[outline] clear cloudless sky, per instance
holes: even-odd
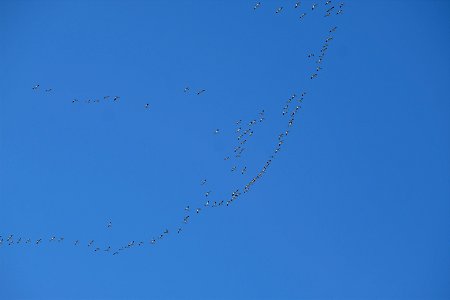
[[[301,1],[301,7],[294,9],[295,1],[263,1],[257,10],[252,9],[256,1],[0,1],[0,234],[4,241],[0,248],[0,299],[450,299],[450,38],[450,1],[345,1],[342,14],[337,16],[338,2],[333,0],[334,14],[325,18],[325,0],[312,10],[312,1]],[[294,93],[298,96],[307,92],[291,132],[264,177],[228,207],[203,209],[199,215],[195,213],[179,235],[175,233],[185,215],[184,206],[202,207],[207,190],[211,201],[226,199],[258,173],[277,145],[277,136],[289,119],[281,114],[287,99]],[[240,160],[234,158],[236,120],[251,121],[264,109],[265,121],[256,124]],[[337,26],[317,79],[309,79],[317,64],[306,56],[314,52],[316,60],[332,26]],[[132,241],[145,243],[114,256],[103,251],[108,245],[115,249]],[[152,246],[149,241],[168,227],[169,234]],[[48,242],[52,236],[65,238],[64,242]],[[119,101],[103,100],[106,95],[121,97]],[[4,240],[14,233],[14,246]],[[89,99],[99,99],[101,103],[85,103]],[[34,244],[23,244],[30,237]]]

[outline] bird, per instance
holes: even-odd
[[[204,204],[205,207],[209,206],[210,202],[209,200],[205,202],[207,203]]]
[[[188,86],[184,88],[184,91],[185,93],[189,91],[190,88]]]
[[[310,53],[309,55],[308,53],[308,58],[314,57],[314,53]]]
[[[73,99],[72,102],[72,103],[79,102],[77,99]]]
[[[75,246],[79,244],[79,240],[76,240],[74,244]]]
[[[304,18],[307,14],[306,13],[302,13],[302,15],[300,15],[300,19]]]
[[[189,207],[190,209],[189,205],[185,207],[185,211],[189,211]]]
[[[109,221],[107,225],[107,228],[111,228],[112,226],[112,221]]]
[[[52,88],[48,89],[46,89],[45,92],[49,92],[52,91]]]
[[[207,191],[205,194],[206,197],[208,197],[211,192],[212,191]]]
[[[177,233],[180,233],[182,230],[182,228],[178,228]]]
[[[329,30],[330,33],[336,31],[337,27],[338,26],[334,26],[331,30],[330,28],[330,32]]]
[[[91,246],[94,242],[94,240],[90,240],[92,241],[89,241],[88,246]]]
[[[144,108],[147,109],[149,108],[149,103],[148,103],[144,105]]]
[[[207,180],[205,179],[203,179],[201,183],[201,185],[203,185],[207,183]]]
[[[119,254],[119,252],[117,251],[112,254],[115,255]]]
[[[314,10],[317,5],[315,2],[312,6],[312,10]]]
[[[40,85],[38,84],[37,84],[31,88],[34,90],[37,90],[38,89]]]
[[[205,92],[207,90],[203,89],[199,91],[198,90],[197,95],[201,95],[200,94]]]
[[[42,239],[38,239],[36,242],[37,246],[40,242],[41,244]]]
[[[168,228],[167,230],[166,228],[164,231],[164,234],[168,234],[169,232]]]
[[[237,167],[235,166],[233,166],[231,170],[232,172],[236,170]]]
[[[279,13],[282,11],[283,7],[278,7],[280,8],[276,8],[278,9],[274,12],[278,14]]]
[[[219,132],[219,129],[217,129],[213,132],[216,134],[220,133]]]
[[[246,171],[247,169],[248,168],[244,167],[241,172],[243,175]]]
[[[54,235],[52,238],[51,236],[50,242],[55,240],[56,238]]]
[[[117,101],[121,98],[119,96],[115,96],[113,100],[116,101]]]
[[[300,6],[300,2],[296,2],[294,8],[298,8]]]
[[[344,11],[340,9],[336,14],[337,15],[344,13],[342,12]]]
[[[108,248],[103,251],[109,252],[111,248],[109,245]]]
[[[105,100],[109,98],[111,96],[104,96],[103,99]]]
[[[239,125],[242,121],[243,120],[238,120],[237,122],[236,120],[236,125]]]
[[[329,0],[327,1],[326,1],[325,5],[327,5],[331,3],[331,1]]]
[[[223,159],[225,160],[229,160],[230,157],[228,156]]]
[[[94,252],[96,252],[100,250],[100,248],[98,247],[96,248],[95,248]]]
[[[201,210],[201,208],[197,208],[196,211],[197,215]]]
[[[255,4],[253,8],[255,9],[253,10],[255,10],[260,7],[261,3],[259,2]]]

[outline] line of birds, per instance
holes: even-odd
[[[274,147],[269,157],[261,168],[256,171],[254,176],[250,179],[241,187],[233,190],[227,197],[223,197],[212,199],[213,191],[207,190],[204,194],[204,198],[200,204],[194,206],[188,205],[184,207],[184,217],[174,229],[170,229],[166,228],[147,241],[151,245],[155,245],[170,233],[175,232],[180,235],[184,228],[190,221],[192,217],[197,216],[210,209],[229,206],[244,193],[248,193],[255,183],[259,181],[266,173],[268,169],[276,158],[284,145],[296,118],[298,112],[302,107],[306,92],[302,92],[298,98],[296,94],[291,95],[287,100],[282,110],[282,116],[290,116],[284,129],[279,133]],[[253,119],[243,126],[242,120],[235,121],[238,145],[234,149],[234,157],[239,159],[245,149],[244,145],[253,134],[255,125],[265,120],[264,110],[259,112],[257,119]],[[137,242],[133,240],[125,243],[121,246],[116,248],[109,245],[103,246],[95,244],[95,240],[90,240],[82,242],[78,239],[72,241],[74,246],[79,246],[84,243],[95,252],[100,252],[111,253],[116,256],[126,250],[136,247],[144,246],[147,243],[143,240]],[[23,240],[20,236],[16,241],[13,233],[4,238],[0,234],[0,247],[4,244],[12,245],[21,244],[32,244],[39,245],[46,241],[49,243],[64,243],[65,237],[60,237],[52,236],[48,239],[41,238],[34,240],[28,238]],[[330,43],[334,38],[330,34],[325,40],[320,51],[319,59],[316,62],[316,71],[310,77],[311,80],[317,77]],[[106,229],[113,229],[112,221],[108,221],[106,225]],[[199,185],[204,186],[208,185],[207,179],[202,179]],[[328,33],[333,34],[337,29],[336,25],[330,29]],[[245,165],[240,172],[243,174],[247,173],[247,168]],[[201,88],[196,94],[199,95],[207,91]],[[237,170],[237,166],[233,165],[231,169],[232,173]],[[309,53],[308,58],[316,57],[314,53]],[[262,3],[258,2],[254,8],[256,9],[260,7]],[[33,90],[38,90],[39,84],[33,86]],[[118,101],[121,97],[115,96],[113,101]],[[190,88],[186,87],[183,92],[188,93]],[[219,135],[220,129],[216,129],[214,133]],[[331,1],[327,1],[324,5],[331,5]],[[226,156],[223,160],[230,160],[230,156]],[[150,105],[148,103],[143,106],[148,109]],[[297,2],[295,8],[299,7],[301,3]],[[46,93],[52,91],[52,89],[45,89]],[[103,100],[107,100],[111,96],[105,96]],[[281,12],[282,7],[277,10],[277,13]],[[312,9],[316,8],[317,4],[314,4]],[[297,101],[294,108],[293,101]],[[335,7],[331,6],[329,12]],[[342,8],[343,3],[338,7]]]
[[[325,3],[326,12],[324,16],[325,17],[330,17],[332,13],[335,7],[335,6],[332,5],[332,1],[331,0],[327,0]],[[338,4],[338,8],[339,8],[336,13],[336,15],[339,15],[343,13],[343,8],[345,4],[346,3],[342,2]],[[260,9],[262,5],[261,2],[257,2],[253,7],[254,10]],[[276,14],[280,14],[283,10],[284,6],[281,6],[276,8],[275,12]],[[293,8],[296,9],[301,7],[302,6],[300,1],[299,1],[294,4]],[[311,7],[311,11],[313,11],[317,8],[319,4],[317,3],[313,3]],[[305,12],[300,15],[300,19],[302,19],[308,14]]]
[[[84,103],[88,104],[93,103],[99,103],[102,101],[98,98],[90,99],[84,99]],[[115,96],[113,97],[112,98],[113,102],[117,102],[119,101],[121,97],[119,96]],[[111,97],[112,96],[107,95],[103,97],[103,102],[107,102]],[[38,91],[41,84],[37,84],[32,87],[33,90]],[[200,95],[207,91],[205,90],[207,89],[202,89],[197,92],[197,95]],[[70,102],[75,103],[80,103],[83,102],[79,100],[75,98]],[[145,109],[149,109],[151,107],[149,103],[145,103],[144,106]],[[185,87],[184,92],[188,93],[190,89],[189,87]],[[45,89],[45,92],[50,92],[54,89],[50,88],[49,89]]]

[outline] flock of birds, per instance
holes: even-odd
[[[332,1],[330,0],[325,2],[326,10],[324,16],[325,17],[330,17],[335,10],[337,15],[339,15],[343,13],[344,2],[339,3],[336,9],[336,10],[334,5],[332,5]],[[301,2],[299,1],[294,4],[293,8],[296,9],[302,7]],[[320,3],[313,3],[311,7],[311,11],[315,11],[319,4]],[[278,14],[282,12],[283,10],[283,6],[281,6],[276,8],[275,13]],[[257,2],[252,9],[256,10],[260,8],[261,6],[261,2]],[[307,12],[303,12],[300,16],[300,19],[303,19],[307,14]]]
[[[299,95],[293,94],[288,98],[281,111],[283,117],[288,117],[283,129],[278,135],[272,151],[266,161],[244,185],[231,191],[229,195],[220,199],[211,200],[211,190],[205,191],[203,201],[194,206],[188,205],[184,207],[184,217],[179,223],[170,230],[167,228],[155,235],[150,239],[138,241],[128,241],[119,247],[114,247],[110,245],[100,245],[96,244],[95,240],[81,241],[78,239],[72,239],[70,243],[77,247],[84,245],[90,248],[95,252],[111,253],[113,255],[117,255],[131,248],[143,246],[147,244],[154,245],[158,243],[170,234],[181,234],[183,230],[189,223],[191,219],[211,209],[217,209],[223,207],[228,207],[244,194],[249,192],[254,185],[261,180],[281,151],[294,124],[299,111],[302,107],[303,102],[307,93],[303,91]],[[236,160],[241,157],[246,149],[245,147],[253,135],[257,125],[265,120],[265,111],[261,110],[256,117],[247,122],[240,120],[235,121],[236,128],[235,132],[237,141],[234,147],[232,155],[224,157],[225,161],[231,160],[233,156]],[[5,244],[10,246],[20,244],[33,244],[37,246],[45,242],[50,243],[62,243],[66,240],[64,236],[58,237],[54,236],[36,239],[17,237],[12,233],[4,237],[0,235],[0,246]],[[314,71],[310,76],[311,80],[316,79],[319,73],[322,69],[323,62],[330,44],[334,38],[333,35],[338,28],[334,25],[329,31],[318,54]],[[230,170],[232,172],[239,172],[243,175],[247,173],[247,167],[243,166],[238,170],[237,165],[233,164]],[[326,17],[336,8],[332,5],[332,0],[325,1],[326,11]],[[102,100],[107,101],[111,98],[113,102],[118,102],[121,96],[104,96]],[[87,99],[83,103],[99,103],[100,99]],[[108,221],[105,227],[110,230],[113,226],[112,221]],[[261,1],[254,5],[254,10],[262,8]],[[203,179],[200,183],[201,186],[209,185],[207,179]],[[340,3],[337,15],[342,14],[343,3]],[[306,56],[310,59],[315,59],[317,54],[311,53]],[[206,89],[200,89],[195,93],[198,95],[205,93]],[[37,84],[31,88],[37,92],[41,86]],[[184,93],[190,93],[190,87],[184,87]],[[299,8],[302,4],[298,2],[294,4],[294,8]],[[318,4],[316,3],[312,5],[312,10],[317,10]],[[275,13],[281,13],[283,6],[276,9]],[[53,92],[53,88],[48,88],[44,90],[47,93]],[[145,103],[144,108],[149,109],[151,104]],[[71,103],[79,103],[78,99],[73,99]],[[222,131],[215,129],[213,133],[218,134]],[[307,14],[303,13],[301,19]]]

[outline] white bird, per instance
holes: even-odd
[[[213,132],[216,134],[218,134],[220,130],[218,129],[217,129]]]
[[[294,8],[298,8],[300,6],[300,2],[296,2],[296,3],[294,7]]]
[[[34,90],[38,89],[40,85],[38,84],[32,87],[33,91]]]
[[[275,13],[280,13],[282,11],[283,7],[279,7],[276,11]]]
[[[255,4],[254,9],[255,10],[260,7],[261,3],[259,2]]]
[[[145,109],[147,109],[149,108],[149,104],[147,104],[149,103],[145,104],[144,108],[145,106]]]
[[[185,87],[184,91],[185,93],[189,91],[190,88],[189,87]]]

